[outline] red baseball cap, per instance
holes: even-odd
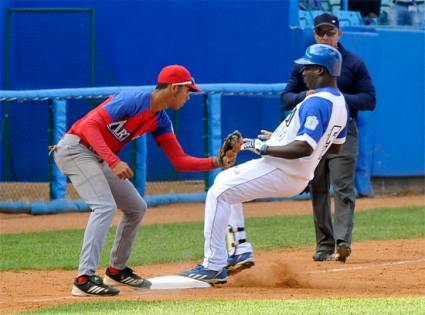
[[[195,82],[189,71],[184,67],[180,65],[170,65],[163,68],[160,72],[158,76],[157,83],[163,83],[177,85],[187,85],[191,91],[196,92],[200,92],[201,90],[197,85],[196,87]]]

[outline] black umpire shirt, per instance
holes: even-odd
[[[337,79],[337,84],[339,89],[343,94],[350,109],[350,116],[355,119],[359,110],[367,110],[371,111],[375,109],[376,103],[376,93],[368,71],[364,62],[355,55],[347,50],[339,43],[338,49],[343,58],[341,75]],[[302,76],[303,65],[295,64],[292,70],[291,76],[285,88],[283,96],[283,103],[286,109],[292,109],[299,103],[305,99],[307,89]]]

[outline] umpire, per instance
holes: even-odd
[[[337,80],[338,88],[342,91],[350,111],[350,120],[347,138],[339,154],[326,154],[316,168],[314,179],[310,183],[309,187],[312,199],[316,237],[316,252],[313,257],[315,261],[338,260],[344,262],[351,253],[351,244],[354,219],[355,197],[354,185],[355,177],[355,170],[358,151],[358,134],[355,120],[359,111],[364,110],[371,111],[375,109],[376,101],[375,89],[365,64],[355,55],[344,48],[339,42],[342,33],[339,28],[338,18],[331,14],[325,13],[314,18],[314,37],[317,43],[330,45],[338,49],[343,58],[341,75]],[[288,109],[292,109],[307,96],[313,94],[315,90],[308,90],[303,80],[302,73],[302,66],[295,64],[283,95],[284,106]],[[332,221],[329,187],[332,183],[335,199],[335,221],[333,226]]]

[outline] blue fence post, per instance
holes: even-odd
[[[147,169],[147,143],[146,134],[136,139],[136,175],[135,184],[136,188],[141,195],[144,196],[146,191]]]
[[[208,122],[208,132],[209,136],[208,141],[208,147],[209,155],[213,156],[218,153],[221,147],[222,142],[221,109],[222,94],[208,94],[207,100]],[[208,188],[211,187],[217,174],[221,171],[217,169],[209,171],[208,182]]]
[[[288,16],[289,22],[289,26],[299,26],[299,0],[290,0],[289,3],[289,8],[288,13],[289,11],[289,18]]]
[[[66,118],[67,100],[53,100],[52,104],[53,116],[53,144],[57,144],[60,140],[66,131]],[[53,163],[52,175],[51,192],[51,199],[58,199],[65,198],[67,187],[67,180],[66,178],[57,167],[55,163]]]
[[[373,196],[374,194],[372,185],[371,180],[373,157],[374,143],[374,126],[372,118],[373,114],[374,113],[370,112],[360,111],[358,115],[356,120],[358,127],[359,138],[357,166],[356,167],[355,184],[358,194],[362,196]]]

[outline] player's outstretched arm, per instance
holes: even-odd
[[[257,154],[262,155],[266,155],[288,159],[295,159],[300,158],[311,155],[313,152],[313,148],[306,142],[297,140],[290,143],[286,145],[280,146],[269,146],[264,142],[258,139],[250,139],[246,138],[242,146],[242,150],[248,150],[252,151]]]
[[[297,140],[283,146],[269,146],[266,152],[267,155],[288,159],[295,159],[304,157],[309,156],[313,153],[313,148],[305,141],[301,141]]]
[[[200,158],[186,154],[175,136],[171,137],[167,137],[157,142],[159,144],[177,171],[205,171],[220,167],[221,168],[227,168],[232,166],[236,163],[236,158],[242,144],[242,136],[238,131],[234,131],[226,137],[220,150],[216,157]]]
[[[211,157],[205,158],[200,158],[196,157],[186,154],[178,141],[175,137],[170,137],[158,142],[161,147],[169,160],[177,171],[205,171],[213,169],[217,167],[214,161],[215,158]]]

